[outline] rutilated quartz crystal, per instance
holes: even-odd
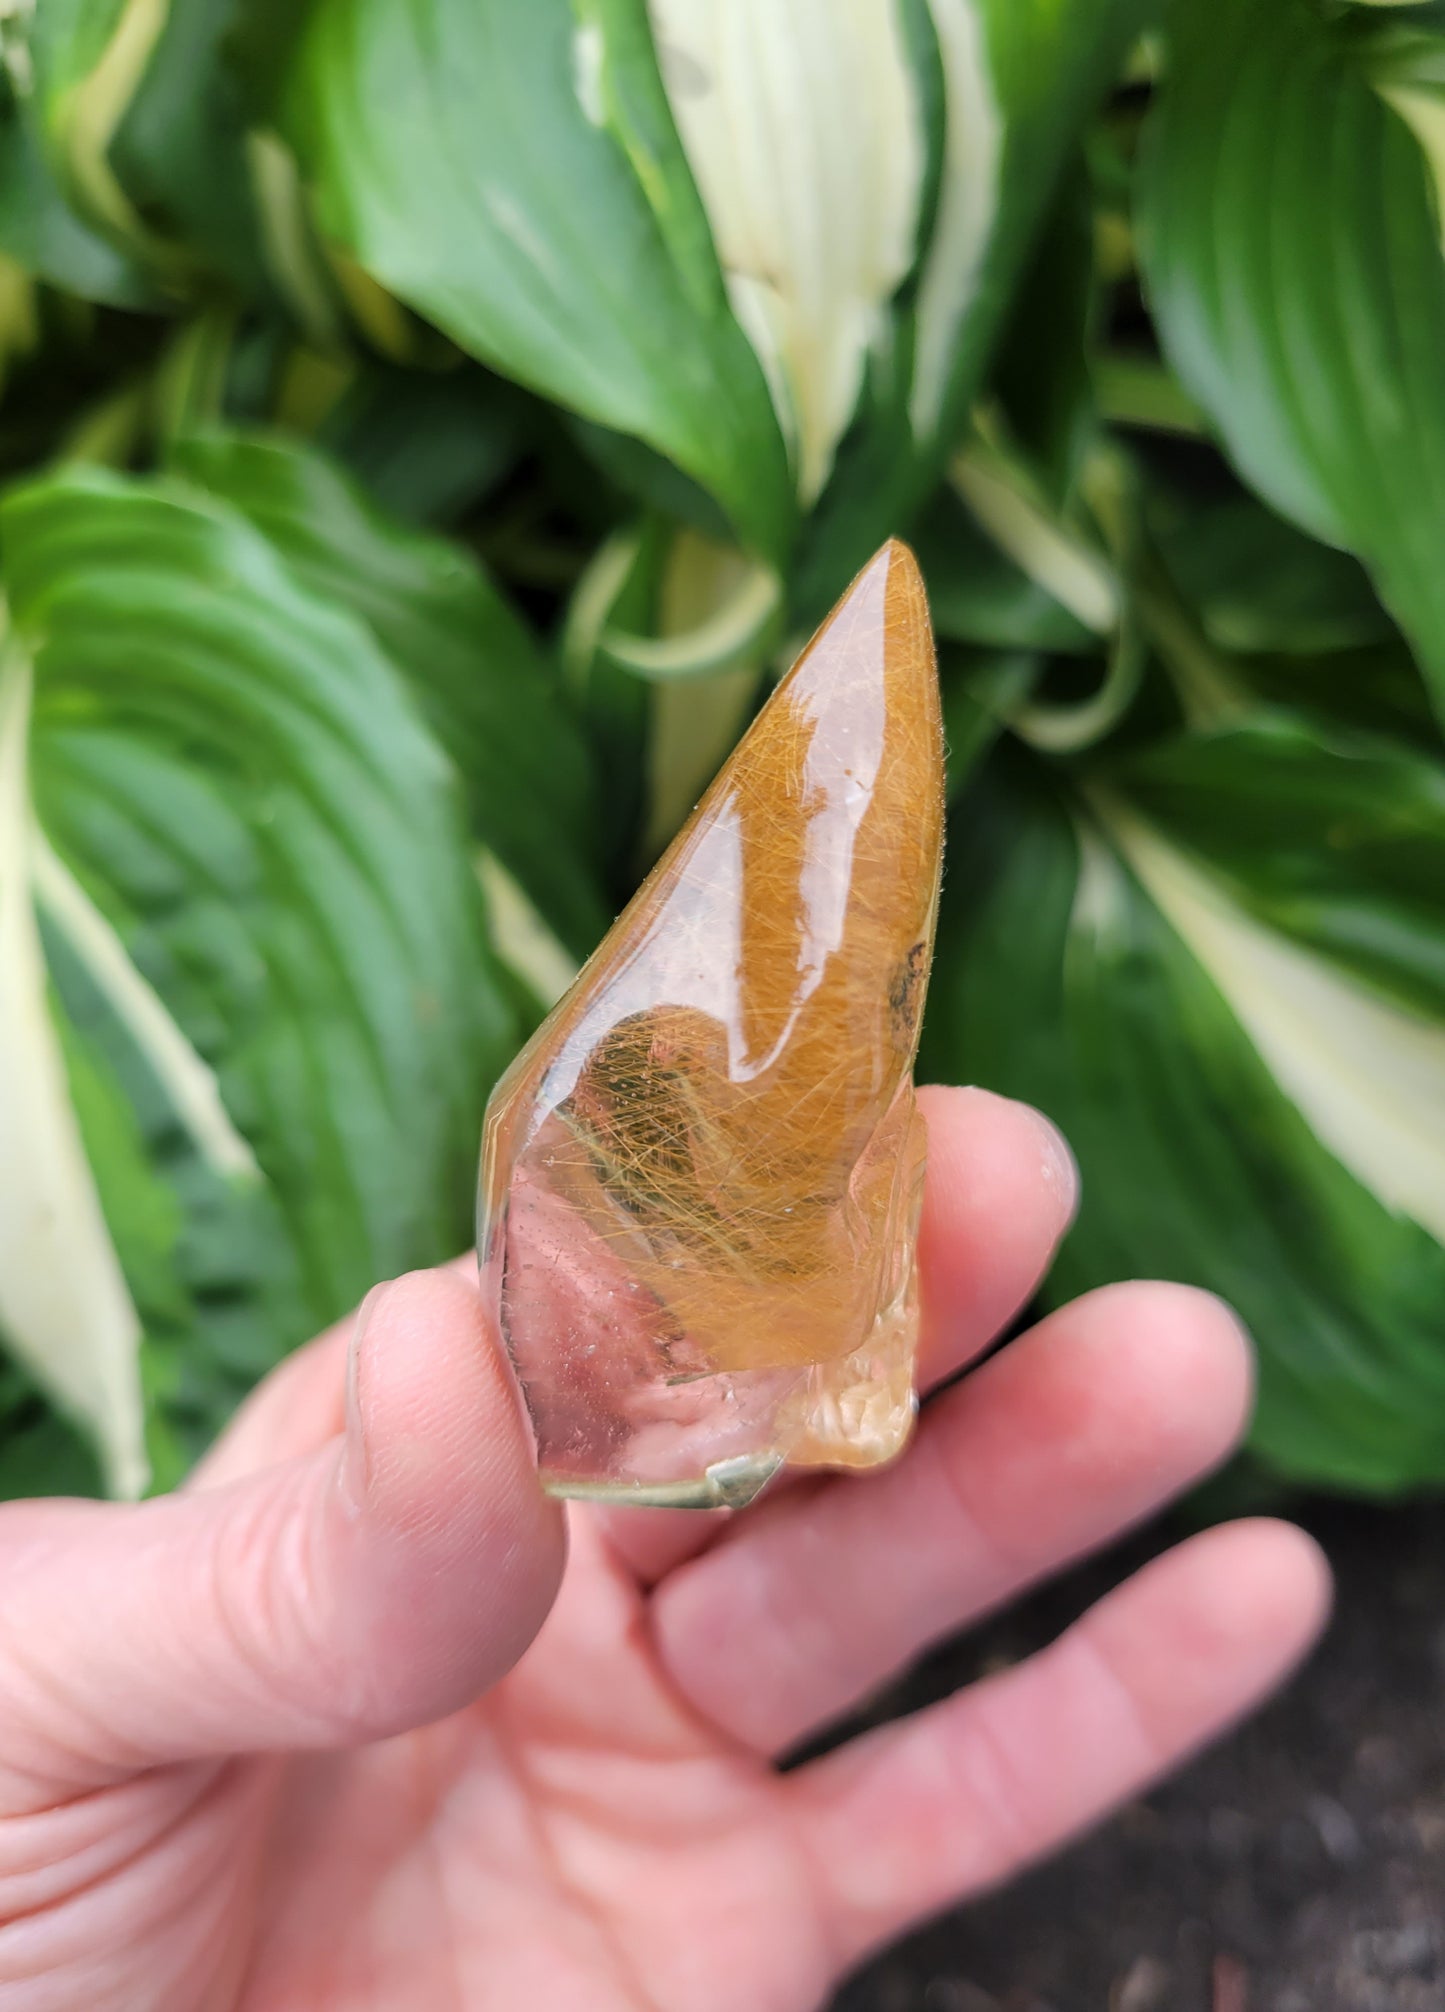
[[[911,1375],[919,1313],[913,1268],[925,1149],[911,1078],[936,914],[942,834],[942,729],[924,584],[910,551],[895,541],[875,555],[770,698],[686,825],[572,986],[493,1092],[485,1127],[478,1235],[484,1282],[533,1417],[543,1482],[553,1493],[683,1505],[742,1504],[785,1462],[860,1467],[890,1458],[906,1440],[915,1408]]]

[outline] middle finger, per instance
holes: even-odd
[[[1251,1385],[1250,1356],[1242,1332],[1222,1302],[1189,1287],[1137,1284],[1102,1288],[1058,1311],[929,1408],[913,1448],[898,1465],[872,1480],[833,1480],[801,1503],[784,1496],[734,1525],[723,1541],[670,1576],[653,1595],[654,1638],[674,1681],[701,1712],[735,1738],[764,1753],[777,1753],[855,1704],[930,1644],[1139,1518],[1224,1456],[1245,1422]]]

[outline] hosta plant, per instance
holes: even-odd
[[[950,849],[925,1063],[1041,1103],[1075,1143],[1086,1197],[1047,1294],[1144,1270],[1211,1285],[1238,1305],[1261,1351],[1255,1454],[1289,1478],[1385,1492],[1445,1479],[1445,249],[1445,13],[1329,0],[646,0],[37,0],[0,18],[0,580],[0,1488],[143,1487],[173,1480],[266,1364],[390,1272],[462,1245],[485,1090],[669,837],[809,627],[885,534],[914,539],[935,606],[950,744]]]

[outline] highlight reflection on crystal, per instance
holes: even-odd
[[[942,729],[923,581],[910,552],[894,541],[872,559],[763,709],[685,827],[566,995],[494,1091],[486,1119],[478,1231],[483,1276],[532,1414],[544,1483],[554,1492],[703,1505],[747,1501],[782,1462],[865,1466],[895,1454],[911,1427],[917,1308],[913,1261],[925,1152],[910,1078],[935,923],[942,835]]]

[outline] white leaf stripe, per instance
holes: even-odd
[[[613,629],[604,630],[601,643],[610,657],[642,677],[662,683],[700,679],[725,671],[744,660],[758,664],[782,604],[781,580],[766,564],[745,562],[742,555],[687,530],[675,539],[662,586],[663,617],[659,636],[637,636]],[[669,619],[670,610],[689,606],[692,619],[683,624]]]
[[[1118,581],[1104,559],[1069,529],[1045,515],[1010,476],[1005,464],[978,448],[961,451],[951,466],[950,480],[994,544],[1084,625],[1099,635],[1109,635],[1120,620],[1121,598]]]
[[[1393,108],[1411,129],[1422,149],[1435,191],[1437,215],[1445,235],[1445,104],[1441,100],[1438,90],[1401,83],[1394,85],[1383,84],[1378,87],[1380,96]]]
[[[679,829],[737,739],[758,685],[771,621],[781,596],[774,580],[771,608],[729,654],[712,652],[713,675],[698,678],[661,680],[650,696],[647,754],[647,812],[640,848],[641,858],[650,864]],[[661,579],[657,613],[662,647],[698,653],[697,646],[729,612],[752,598],[762,570],[738,552],[687,529],[674,538]]]
[[[805,504],[817,497],[831,469],[837,445],[857,406],[869,352],[886,334],[886,305],[912,266],[924,164],[920,109],[893,0],[728,0],[649,0],[649,12],[668,98],[712,231],[734,312],[758,355],[794,459],[798,491]]]
[[[928,0],[943,65],[946,127],[944,166],[934,231],[922,273],[917,312],[917,336],[910,415],[915,434],[931,435],[942,416],[960,329],[977,288],[979,272],[997,210],[1003,128],[988,69],[984,28],[975,0]]]
[[[1395,1005],[1318,955],[1250,917],[1211,879],[1142,821],[1112,809],[1107,814],[1109,829],[1135,874],[1211,977],[1287,1096],[1294,1102],[1322,1144],[1386,1206],[1411,1218],[1445,1243],[1445,1026]]]
[[[476,856],[476,869],[486,899],[493,938],[500,955],[527,984],[548,1009],[570,988],[578,972],[577,962],[555,936],[517,880],[491,851],[483,847]]]
[[[54,115],[55,126],[66,151],[70,173],[83,201],[112,229],[158,250],[117,178],[108,158],[110,145],[167,25],[170,0],[123,0],[108,42],[91,69],[64,93]]]
[[[260,1172],[250,1146],[235,1127],[221,1099],[216,1076],[191,1045],[152,986],[137,969],[113,927],[38,831],[33,840],[34,888],[49,919],[59,929],[151,1069],[180,1123],[207,1162],[220,1174],[256,1178]]]
[[[27,746],[32,676],[28,660],[13,650],[0,668],[0,1330],[45,1389],[91,1428],[100,1446],[109,1484],[115,1494],[138,1495],[148,1479],[139,1366],[141,1327],[106,1223],[86,1153],[49,1004],[40,937],[31,895],[32,830],[27,779]]]

